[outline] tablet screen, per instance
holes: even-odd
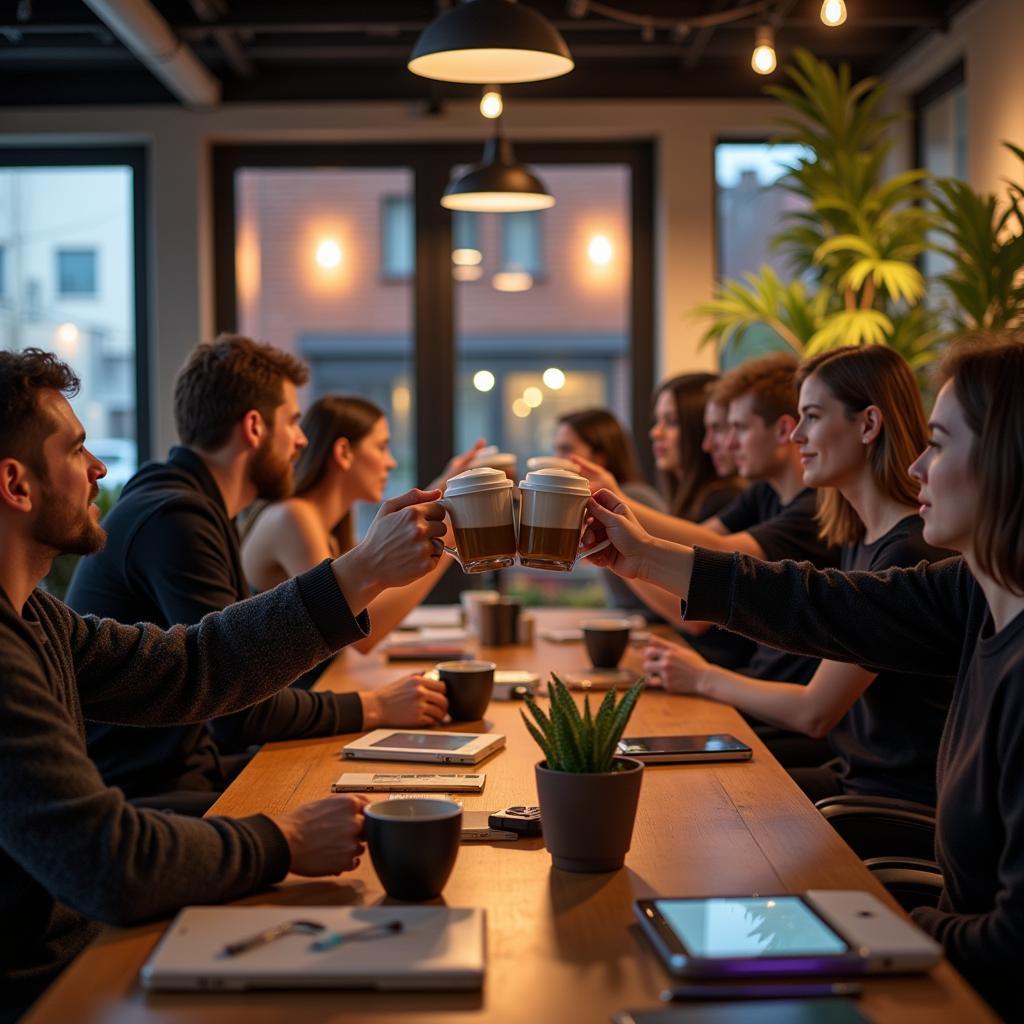
[[[848,944],[842,939],[797,896],[780,896],[771,898],[726,898],[654,900],[655,907],[692,956],[704,958],[752,958],[768,956],[841,954],[848,951]]]
[[[376,748],[395,749],[419,749],[452,751],[457,750],[473,742],[477,737],[471,734],[463,735],[445,735],[396,732],[375,741],[370,745]]]

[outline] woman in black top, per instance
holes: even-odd
[[[946,361],[947,378],[933,408],[929,446],[910,468],[919,485],[925,541],[962,552],[964,558],[877,573],[820,570],[794,562],[764,563],[749,557],[693,549],[651,538],[617,497],[602,490],[589,505],[599,525],[585,541],[588,545],[606,532],[614,543],[593,559],[627,577],[647,579],[686,598],[685,612],[796,652],[861,663],[877,670],[941,672],[958,665],[954,695],[939,751],[936,853],[946,885],[938,908],[916,909],[913,919],[942,943],[950,960],[1003,1015],[1013,1016],[1019,1003],[1017,975],[1024,956],[1024,636],[1024,345],[1024,338],[996,345],[957,347]]]
[[[841,547],[841,568],[875,571],[945,558],[950,552],[936,550],[924,542],[916,498],[918,488],[906,469],[927,442],[927,423],[916,383],[907,362],[891,349],[873,346],[829,351],[805,363],[799,371],[800,419],[791,439],[800,447],[806,485],[818,488],[818,521],[824,541]],[[645,672],[673,692],[696,693],[728,704],[771,725],[828,739],[837,760],[824,766],[790,768],[791,774],[812,799],[848,792],[890,796],[935,804],[936,753],[952,694],[954,665],[945,677],[876,672],[851,663],[822,660],[807,686],[762,673],[737,674],[710,663],[687,646],[652,637],[645,658]]]

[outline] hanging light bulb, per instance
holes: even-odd
[[[820,17],[822,22],[827,26],[832,27],[836,27],[843,24],[847,18],[847,10],[844,0],[824,0],[821,7]]]
[[[506,0],[469,0],[454,5],[428,25],[417,40],[407,66],[416,75],[442,81],[480,84],[537,81],[564,75],[573,69],[574,62],[562,36],[549,20],[528,5]]]
[[[494,119],[500,117],[503,111],[503,101],[501,92],[499,87],[493,86],[487,86],[483,93],[480,104],[480,112],[485,118]]]
[[[755,72],[762,75],[768,75],[775,71],[777,65],[777,61],[774,43],[774,30],[769,24],[759,25],[756,31],[755,46],[750,64]]]

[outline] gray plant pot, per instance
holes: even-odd
[[[544,842],[557,869],[573,872],[610,872],[621,868],[630,845],[642,779],[643,763],[630,758],[618,757],[614,760],[621,768],[607,773],[581,774],[549,770],[542,761],[536,765],[535,772],[543,826]]]

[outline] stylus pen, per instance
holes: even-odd
[[[719,985],[697,984],[682,986],[665,990],[661,994],[661,1000],[668,1002],[695,1001],[716,1001],[837,997],[855,996],[861,994],[863,987],[860,983],[810,983],[768,984],[743,984],[731,983]]]

